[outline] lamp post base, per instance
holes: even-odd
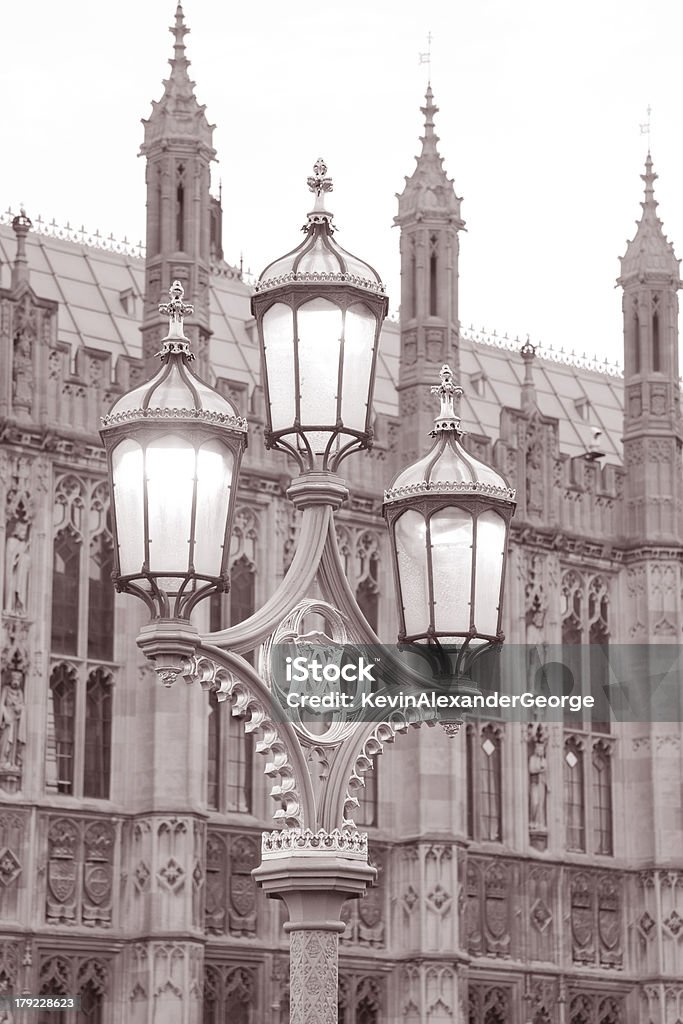
[[[361,897],[376,877],[376,870],[367,863],[367,835],[355,832],[331,832],[294,829],[263,834],[262,864],[251,873],[268,897],[284,900],[290,919],[284,926],[290,937],[290,1024],[338,1024],[338,940],[345,927],[340,918],[341,907],[348,899]]]

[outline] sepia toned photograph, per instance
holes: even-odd
[[[533,0],[419,6],[355,0],[313,7],[219,5],[203,0],[123,0],[112,10],[78,0],[28,0],[3,12],[4,155],[0,195],[0,1024],[683,1024],[683,453],[678,298],[683,231],[683,158],[676,74],[683,17],[675,5],[579,1],[567,10]]]

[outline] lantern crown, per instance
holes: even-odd
[[[290,252],[269,264],[261,274],[255,288],[257,293],[267,292],[284,286],[301,284],[309,287],[313,284],[338,286],[346,284],[374,294],[384,295],[384,287],[377,272],[366,262],[342,248],[333,238],[335,229],[332,222],[332,213],[325,208],[325,196],[333,190],[333,181],[327,174],[327,165],[320,157],[313,166],[313,174],[307,178],[308,187],[316,196],[314,207],[307,217],[307,222],[302,229],[306,236],[303,242]]]
[[[183,302],[184,290],[180,281],[174,281],[169,290],[169,302],[159,304],[159,313],[169,316],[169,329],[159,353],[162,363],[160,370],[153,378],[123,395],[102,420],[104,429],[126,422],[155,419],[188,419],[194,421],[206,421],[246,433],[247,423],[232,404],[215,389],[202,381],[190,370],[189,364],[194,358],[189,341],[184,332],[184,317],[193,313],[193,305]]]
[[[509,503],[515,503],[515,491],[508,486],[502,475],[465,451],[460,442],[463,434],[454,406],[455,399],[463,394],[462,388],[454,383],[452,371],[448,365],[444,365],[440,373],[441,383],[431,388],[431,393],[439,396],[440,408],[432,434],[435,441],[429,453],[397,475],[384,496],[385,504],[401,501],[413,495],[435,494],[456,492],[475,495],[483,495]]]

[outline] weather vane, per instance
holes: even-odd
[[[431,32],[428,32],[427,37],[427,51],[419,53],[418,57],[419,57],[418,63],[421,65],[426,63],[428,66],[428,79],[431,80],[431,50],[432,36]]]
[[[640,134],[642,135],[646,134],[648,143],[648,153],[650,152],[651,130],[651,115],[652,109],[650,105],[648,105],[647,110],[647,121],[640,124]]]

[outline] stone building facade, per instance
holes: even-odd
[[[281,909],[257,891],[251,877],[271,811],[258,738],[199,689],[158,687],[135,644],[142,611],[111,591],[112,537],[99,418],[120,393],[144,379],[162,332],[155,305],[173,277],[181,279],[196,309],[190,328],[202,371],[249,416],[250,442],[240,484],[231,556],[232,588],[201,611],[201,626],[214,629],[245,618],[276,589],[297,546],[297,518],[285,496],[290,466],[263,447],[263,402],[248,283],[223,257],[219,203],[208,192],[213,133],[188,76],[183,12],[177,8],[170,75],[144,129],[148,198],[147,257],[105,240],[33,223],[23,211],[0,225],[0,573],[3,583],[0,718],[0,991],[81,995],[80,1009],[62,1013],[64,1024],[282,1024],[289,1019],[288,958]],[[683,1020],[683,842],[681,714],[674,721],[619,723],[569,715],[563,722],[469,721],[454,740],[439,728],[410,731],[384,750],[366,781],[355,819],[368,833],[379,884],[345,910],[346,930],[341,939],[340,1024],[675,1024]],[[421,153],[398,201],[402,272],[401,318],[383,330],[377,385],[375,447],[346,465],[352,497],[337,517],[340,551],[358,602],[382,639],[393,640],[396,627],[380,488],[427,444],[434,412],[429,389],[448,360],[466,390],[462,411],[469,450],[496,465],[518,490],[506,594],[507,641],[527,645],[571,643],[587,678],[591,643],[680,644],[683,543],[683,487],[677,318],[678,262],[657,218],[652,162],[648,154],[642,217],[620,265],[624,304],[624,373],[537,353],[532,346],[462,330],[457,316],[460,202],[439,158],[431,88],[427,90]]]

